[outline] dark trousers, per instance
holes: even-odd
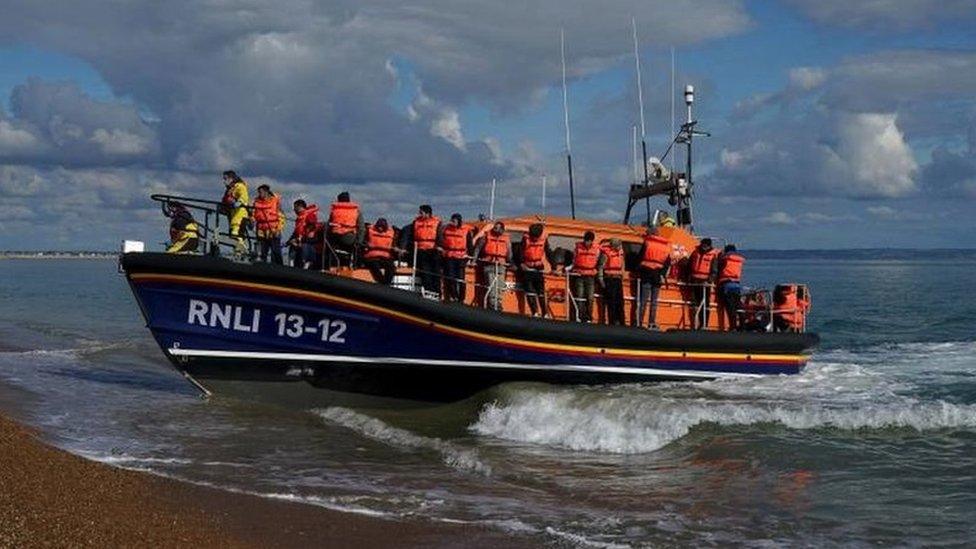
[[[737,282],[726,282],[719,287],[719,294],[721,297],[725,311],[729,320],[728,327],[731,330],[737,330],[739,326],[739,317],[737,312],[740,307],[741,295],[741,285]]]
[[[351,266],[354,259],[355,247],[357,238],[355,233],[348,233],[340,235],[329,233],[327,240],[328,244],[332,248],[331,252],[327,250],[329,267],[347,267]]]
[[[467,260],[463,258],[443,258],[444,294],[445,301],[464,302],[466,295],[465,271]]]
[[[608,324],[615,325],[624,325],[624,300],[622,278],[614,276],[609,276],[604,278],[602,293],[603,302],[606,313],[605,317]]]
[[[592,307],[594,299],[595,289],[595,275],[581,275],[574,278],[573,296],[577,305],[577,320],[581,322],[590,322],[592,319]]]
[[[304,268],[306,259],[305,246],[304,244],[300,244],[294,245],[294,244],[290,246],[290,250],[292,261],[292,266],[296,268]]]
[[[439,254],[436,249],[431,249],[427,250],[417,250],[417,263],[416,267],[418,276],[425,291],[438,294],[441,292],[440,284],[439,267]]]
[[[363,261],[370,272],[375,282],[387,285],[392,283],[395,273],[395,268],[394,261],[390,258],[370,258]]]
[[[709,318],[709,304],[711,296],[711,288],[707,285],[707,281],[702,281],[694,280],[690,282],[695,285],[692,286],[694,299],[693,300],[693,315],[694,319],[693,326],[694,329],[707,329]]]
[[[527,269],[522,272],[522,283],[526,301],[527,301],[532,315],[540,314],[544,316],[548,314],[545,290],[545,279],[543,270]]]
[[[649,315],[648,326],[652,327],[656,327],[656,316],[658,297],[661,284],[661,279],[663,274],[661,269],[641,269],[639,272],[639,288],[640,296],[637,314],[634,325],[638,327],[643,327],[644,312],[648,305],[650,310]]]
[[[281,239],[279,234],[271,237],[263,237],[259,238],[260,258],[262,262],[268,262],[269,251],[270,253],[271,262],[278,265],[283,265],[283,260],[281,252]]]

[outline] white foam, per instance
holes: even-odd
[[[971,353],[976,347],[972,342],[913,344],[874,348],[863,352],[831,351],[810,365],[802,375],[696,383],[622,386],[609,389],[520,388],[485,406],[470,429],[475,433],[513,441],[588,451],[629,454],[655,451],[688,434],[695,427],[707,424],[730,425],[778,424],[793,429],[833,428],[846,430],[909,429],[920,431],[947,429],[976,429],[976,406],[935,399],[924,400],[911,396],[927,378],[922,374],[905,375],[902,364],[924,362],[923,368],[962,372],[974,360]]]
[[[490,466],[481,461],[474,451],[460,448],[441,439],[421,436],[399,428],[391,426],[378,419],[341,407],[332,407],[328,408],[312,410],[323,419],[355,431],[364,436],[384,443],[407,448],[431,450],[440,453],[445,464],[457,469],[471,471],[490,476],[492,471]]]

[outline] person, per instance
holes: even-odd
[[[544,234],[544,225],[540,223],[532,223],[522,238],[520,265],[522,284],[532,317],[541,317],[550,318],[546,300],[545,277],[545,260],[549,260],[552,254],[547,235]]]
[[[395,273],[394,255],[396,251],[394,247],[394,231],[390,228],[386,219],[381,217],[377,219],[375,223],[369,226],[366,233],[365,250],[363,257],[364,263],[370,272],[375,282],[390,285],[393,281]]]
[[[317,217],[319,209],[317,205],[308,205],[304,199],[298,199],[293,202],[293,210],[296,215],[294,230],[287,243],[292,252],[293,266],[299,268],[306,268],[316,264],[314,250],[312,246],[319,223]]]
[[[572,272],[574,276],[573,287],[573,296],[577,312],[576,318],[578,322],[590,323],[592,319],[592,308],[595,291],[595,277],[597,273],[597,266],[600,249],[595,243],[595,234],[591,231],[586,231],[581,242],[576,243],[573,259]]]
[[[464,302],[466,295],[465,269],[472,247],[471,228],[464,224],[462,217],[459,213],[455,213],[450,216],[450,221],[441,233],[438,246],[442,261],[443,269],[444,289],[443,296],[445,301],[452,302]]]
[[[401,248],[409,252],[416,251],[416,260],[415,269],[420,278],[422,287],[425,292],[431,294],[440,294],[440,271],[438,260],[437,242],[440,242],[441,226],[440,219],[433,215],[433,211],[430,205],[424,204],[419,207],[417,216],[414,220],[403,232],[401,236]]]
[[[330,256],[329,266],[332,268],[334,260],[340,266],[350,266],[354,263],[355,250],[362,246],[365,230],[363,219],[358,205],[350,200],[350,193],[343,191],[337,195],[336,200],[331,206],[326,235],[326,239],[333,252]]]
[[[740,283],[742,270],[745,259],[737,250],[735,244],[727,244],[718,259],[718,292],[728,319],[728,328],[736,331],[739,327],[739,311],[741,300],[741,287]]]
[[[773,316],[774,332],[799,332],[803,331],[806,313],[810,306],[810,298],[804,287],[791,284],[775,286],[773,298]]]
[[[280,211],[280,198],[271,191],[269,185],[263,184],[257,188],[258,195],[252,206],[256,238],[259,245],[261,262],[267,262],[270,250],[271,262],[278,265],[283,265],[281,250],[281,233],[284,226],[284,213]]]
[[[693,329],[707,329],[709,318],[709,305],[711,298],[711,285],[714,280],[717,264],[715,260],[718,254],[718,250],[714,249],[710,238],[703,238],[688,259],[688,281],[693,291]]]
[[[222,173],[225,190],[221,203],[223,212],[227,215],[229,224],[229,234],[235,241],[235,255],[242,257],[247,251],[245,240],[247,229],[248,212],[247,207],[250,201],[246,182],[231,169]]]
[[[505,231],[505,225],[501,222],[496,222],[492,227],[477,243],[474,255],[480,263],[487,287],[488,304],[491,309],[498,311],[502,310],[502,297],[506,282],[506,272],[512,261],[512,254],[509,236]]]
[[[169,228],[171,242],[165,251],[168,253],[189,253],[197,251],[199,244],[199,227],[191,214],[182,203],[167,203],[164,213],[171,218],[170,229]]]
[[[601,247],[597,268],[597,279],[600,287],[606,313],[605,317],[608,324],[613,325],[624,325],[624,310],[623,275],[625,264],[625,253],[623,249],[622,242],[619,238],[612,238],[607,245]]]
[[[671,243],[666,239],[658,234],[657,228],[648,225],[639,255],[641,261],[638,270],[638,289],[639,295],[637,316],[633,325],[643,328],[644,311],[649,308],[648,329],[653,330],[659,330],[656,320],[657,305],[660,288],[667,275],[671,262]]]
[[[673,218],[671,218],[669,214],[665,212],[661,212],[658,221],[658,227],[675,227],[675,222]]]

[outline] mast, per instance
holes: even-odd
[[[493,178],[491,185],[490,200],[489,215],[489,219],[493,221],[494,219],[495,192],[496,188],[496,178]]]
[[[571,140],[569,120],[568,93],[566,72],[564,28],[560,30],[561,48],[562,76],[565,129],[567,162],[571,205],[571,213],[572,219],[575,219],[575,203],[573,173],[571,147]]]
[[[547,175],[543,173],[542,178],[542,216],[544,220],[546,217],[546,197]]]
[[[675,50],[674,46],[670,46],[671,60],[670,96],[670,102],[671,114],[669,139],[673,139],[675,132],[675,79],[676,65]],[[672,156],[670,160],[670,169],[671,173],[674,173],[674,156]]]
[[[639,108],[641,132],[641,145],[643,165],[643,182],[646,187],[649,181],[647,163],[646,134],[646,129],[642,85],[642,75],[639,51],[639,45],[637,32],[636,17],[632,17],[632,25],[635,63]],[[646,208],[647,222],[650,223],[650,199],[646,199]]]

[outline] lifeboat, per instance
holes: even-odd
[[[593,323],[576,323],[570,273],[559,266],[545,273],[550,318],[533,318],[527,315],[525,296],[514,270],[507,272],[501,311],[486,309],[485,289],[475,265],[466,269],[467,292],[464,301],[447,303],[421,291],[414,268],[402,263],[393,286],[374,283],[368,270],[357,265],[309,270],[257,262],[241,262],[218,256],[204,237],[201,253],[182,254],[129,251],[120,255],[120,264],[153,335],[168,360],[195,385],[206,392],[245,394],[251,397],[315,402],[337,391],[425,401],[457,401],[497,384],[516,381],[561,384],[597,384],[687,380],[797,374],[804,366],[819,337],[803,330],[810,300],[804,285],[790,285],[808,299],[791,311],[777,311],[770,291],[746,295],[766,295],[761,307],[744,308],[738,313],[765,319],[752,331],[730,331],[712,292],[708,326],[693,331],[691,286],[683,281],[681,265],[699,240],[683,227],[662,227],[658,233],[670,241],[675,265],[660,291],[657,320],[660,331],[605,324],[601,313],[595,314]],[[586,230],[596,232],[598,242],[618,237],[624,244],[628,268],[637,262],[643,229],[638,226],[535,216],[502,219],[516,249],[530,223],[544,223],[552,248],[570,251]],[[627,324],[635,317],[637,282],[627,269],[624,279]],[[772,317],[785,314],[793,321],[789,330],[772,331]],[[173,197],[155,197],[168,203],[197,204],[204,201]],[[599,294],[594,311],[603,310]],[[212,247],[220,230],[213,228]],[[474,226],[486,231],[487,221]]]

